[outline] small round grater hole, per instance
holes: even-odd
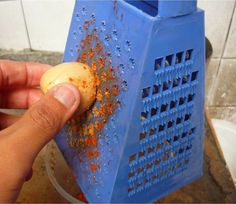
[[[125,43],[124,48],[125,46],[125,50],[129,52],[130,50],[131,52],[131,43],[128,39]]]
[[[86,15],[87,12],[85,7],[82,7],[82,14],[85,15]]]
[[[129,187],[128,189],[128,193],[132,192],[133,190],[133,188]]]
[[[118,34],[116,29],[115,28],[112,32],[112,39],[116,41],[118,39],[117,36]]]
[[[142,186],[142,184],[141,183],[137,183],[136,186],[136,188],[138,188]]]
[[[133,69],[135,66],[135,60],[133,58],[129,58],[130,67]]]
[[[194,134],[196,130],[196,128],[194,127],[190,129],[189,134],[190,135]]]
[[[189,79],[190,76],[188,75],[184,75],[182,79],[182,84],[184,84],[188,83]]]
[[[194,101],[193,100],[194,98],[194,94],[189,94],[188,97],[188,102]]]
[[[183,105],[185,103],[186,99],[185,97],[180,97],[179,101],[179,105]]]
[[[163,62],[163,58],[159,58],[155,60],[154,69],[156,71],[160,69],[161,69]]]
[[[194,71],[196,72],[192,72],[191,81],[195,81],[197,79],[198,71]]]
[[[153,87],[152,94],[154,95],[159,93],[160,87],[159,85],[154,85]]]
[[[101,30],[104,31],[106,30],[106,21],[102,21],[101,24]]]
[[[101,22],[102,26],[106,26],[106,22],[104,21]]]
[[[180,124],[181,123],[183,118],[181,117],[177,117],[176,121],[176,125]]]
[[[168,106],[168,104],[162,104],[161,109],[161,113],[166,111]]]
[[[165,125],[159,125],[159,127],[158,131],[160,132],[164,131],[165,127]]]
[[[75,16],[76,16],[76,20],[79,21],[80,20],[80,16],[78,11]]]
[[[170,157],[174,158],[177,154],[176,152],[172,151],[170,153]]]
[[[158,177],[157,173],[156,173],[152,176],[152,180],[156,180]]]
[[[150,169],[151,168],[153,164],[152,163],[148,163],[147,165],[146,163],[146,169]]]
[[[134,176],[136,174],[133,172],[129,172],[128,178],[129,177],[130,178]]]
[[[121,50],[120,46],[116,46],[116,50],[115,53],[117,57],[120,57],[121,55]]]
[[[179,154],[182,154],[184,152],[184,148],[180,148],[179,150]]]
[[[186,148],[186,150],[190,150],[192,147],[191,143],[190,146],[189,144]]]
[[[154,162],[155,167],[156,166],[160,164],[160,160],[159,159],[155,159]]]
[[[150,112],[146,111],[148,112],[141,112],[141,121],[143,121],[147,119],[148,117],[148,113]]]
[[[151,111],[151,116],[155,116],[157,114],[158,108],[152,108]]]
[[[136,158],[136,154],[134,154],[129,157],[129,162],[131,162],[135,160]]]
[[[124,64],[119,64],[119,66],[118,66],[121,73],[124,74],[125,70],[125,68]]]
[[[143,167],[139,167],[137,172],[139,173],[137,174],[141,174],[144,170],[144,168]]]
[[[139,158],[144,157],[145,153],[145,151],[140,151],[138,154],[138,156]]]
[[[169,151],[165,152],[162,159],[163,161],[167,161],[169,158],[169,152],[167,152]]]
[[[172,87],[174,88],[178,86],[180,81],[180,78],[176,78],[173,80],[173,84]]]
[[[145,98],[149,96],[150,92],[150,87],[146,87],[148,88],[144,88],[142,91],[142,98]]]
[[[146,135],[146,132],[142,132],[141,134],[140,132],[139,139],[140,140],[141,140],[145,139]]]
[[[77,32],[75,30],[73,33],[73,39],[76,39],[77,37]]]
[[[91,16],[91,17],[94,21],[96,17],[94,13],[92,13]]]
[[[148,147],[148,153],[150,153],[154,152],[155,148],[156,147]]]
[[[159,142],[156,146],[156,147],[158,150],[162,148],[162,144],[160,143]]]
[[[112,39],[111,35],[108,35],[108,33],[105,37],[105,41],[107,41],[107,42],[111,40]]]
[[[121,86],[122,90],[126,90],[128,86],[127,81],[126,82],[125,80],[121,82]]]
[[[162,90],[165,91],[169,89],[169,83],[165,81],[164,83],[163,81],[163,85]]]
[[[167,128],[171,128],[174,124],[174,121],[169,121],[167,125]]]
[[[176,165],[176,168],[180,168],[182,165],[181,161],[180,163],[179,161]]]
[[[178,141],[180,137],[181,136],[178,135],[174,136],[174,142]]]
[[[169,145],[171,144],[171,139],[166,139],[164,142],[164,144],[168,146]]]
[[[83,32],[83,28],[81,26],[77,29],[79,29],[79,33],[82,34]]]
[[[144,184],[145,184],[149,182],[147,178],[144,178]]]
[[[192,114],[186,114],[184,120],[186,121],[190,119],[191,115]]]
[[[156,128],[151,128],[149,132],[149,136],[153,136],[156,132]]]
[[[170,109],[172,109],[176,107],[177,101],[173,101],[173,99],[170,103]]]
[[[188,134],[187,132],[183,132],[181,138],[185,138]]]

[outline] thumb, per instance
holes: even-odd
[[[27,158],[33,161],[36,156],[46,143],[50,141],[57,132],[64,126],[66,122],[73,114],[78,107],[80,101],[80,97],[78,89],[74,85],[63,83],[65,84],[60,84],[51,89],[51,90],[28,110],[21,119],[9,128],[8,133],[14,143],[24,156],[27,157],[26,155],[30,156],[30,158]]]

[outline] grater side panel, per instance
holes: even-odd
[[[114,188],[119,190],[115,191],[113,196],[112,201],[117,202],[124,200],[127,202],[151,202],[198,178],[202,173],[203,139],[204,109],[204,68],[205,64],[204,59],[204,19],[202,10],[190,15],[171,19],[159,20],[153,28],[151,41],[148,54],[143,69],[141,83],[139,89],[139,98],[136,102],[135,110],[128,135],[130,142],[126,143],[125,150],[121,162],[118,174],[118,179]]]

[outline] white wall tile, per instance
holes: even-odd
[[[206,35],[209,39],[212,44],[213,48],[213,57],[221,57],[222,55],[227,33],[229,28],[230,20],[232,16],[232,13],[234,8],[235,0],[199,0],[198,3],[198,7],[199,7],[205,10],[205,23]]]
[[[229,58],[236,58],[236,11],[234,11],[234,15],[231,26],[228,39],[226,45],[225,51],[224,53],[224,57]]]
[[[18,50],[25,49],[30,47],[27,35],[27,32],[25,24],[22,10],[20,0],[16,0],[12,1],[0,1],[0,49],[14,49]]]
[[[69,30],[70,22],[73,11],[75,0],[22,0],[26,19],[26,22],[29,34],[30,41],[32,49],[38,50],[57,51],[64,51],[67,35]]]
[[[216,82],[217,74],[219,67],[220,63],[220,59],[210,58],[206,66],[205,75],[206,92],[205,93],[205,101],[206,105],[210,105],[209,104],[214,96],[215,93],[213,92],[216,90],[213,90],[214,86],[214,85]]]

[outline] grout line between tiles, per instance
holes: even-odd
[[[214,84],[218,82],[217,81],[215,82],[215,80],[213,80],[212,84],[209,88],[208,92],[207,103],[208,106],[212,105],[212,101],[214,97],[215,92],[213,92],[214,88],[213,90]],[[215,58],[213,59],[218,60],[217,63],[216,67],[214,68],[218,70],[220,65],[220,58]],[[209,61],[208,66],[210,62],[211,59],[212,61],[212,57]],[[215,79],[217,79],[217,75],[215,75]]]
[[[224,57],[221,59],[225,59],[228,60],[226,59],[231,60],[236,60],[236,57]]]
[[[221,69],[222,59],[226,59],[224,58],[223,57],[225,51],[226,45],[229,35],[230,30],[232,23],[234,14],[236,7],[236,1],[234,1],[233,11],[232,12],[228,28],[227,33],[224,44],[220,59],[219,65],[216,73],[216,79],[215,83],[214,83],[209,91],[211,92],[209,93],[213,93],[209,96],[208,102],[209,100],[209,105],[213,105],[214,101],[214,97],[217,89],[218,83],[219,85],[219,80],[217,80],[218,77],[220,73]]]
[[[223,57],[222,59],[226,59],[235,60],[236,58],[236,57]],[[219,60],[222,58],[219,57],[210,57],[209,59]]]
[[[208,107],[213,108],[236,108],[236,105],[232,104],[228,105],[206,105],[207,108],[210,108]]]
[[[23,17],[26,29],[27,36],[29,45],[31,50],[32,50],[32,47],[30,37],[28,28],[26,20],[25,12],[23,4],[23,2],[24,1],[20,0],[21,7],[23,15]]]
[[[236,5],[236,1],[235,0],[233,9],[229,24],[225,40],[222,52],[221,54],[219,67],[216,74],[217,77],[220,70],[221,62],[223,58],[224,53],[226,48],[226,44],[228,40],[229,36],[229,34],[231,27],[232,23],[235,10]]]

